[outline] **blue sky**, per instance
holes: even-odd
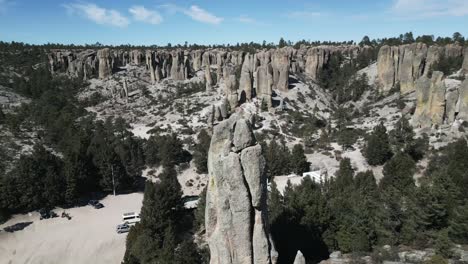
[[[93,0],[89,1],[59,0],[0,0],[0,41],[19,41],[36,44],[49,43],[80,44],[101,42],[105,44],[164,45],[168,43],[177,44],[189,43],[212,44],[245,42],[256,41],[278,42],[280,37],[294,41],[302,39],[311,40],[333,41],[352,40],[358,41],[365,35],[376,38],[397,36],[401,33],[412,31],[415,35],[428,34],[448,36],[457,31],[468,37],[468,0],[280,0],[200,0],[196,1],[152,0]]]

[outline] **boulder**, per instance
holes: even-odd
[[[213,134],[208,155],[208,174],[209,178],[207,190],[205,218],[206,236],[210,251],[210,264],[234,264],[241,263],[250,264],[254,263],[263,264],[269,264],[276,263],[277,254],[271,241],[268,231],[267,223],[266,189],[257,186],[266,186],[266,179],[263,173],[265,164],[261,152],[261,145],[252,143],[238,152],[232,151],[236,148],[233,140],[237,131],[237,136],[241,138],[247,138],[252,135],[252,131],[243,129],[244,125],[250,129],[247,119],[237,112],[228,119],[223,121],[214,127]],[[265,197],[256,202],[257,206],[253,206],[252,192],[256,188],[261,190],[258,197]]]

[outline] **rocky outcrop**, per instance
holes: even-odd
[[[432,78],[430,79],[424,76],[417,81],[416,86],[416,97],[417,99],[415,112],[413,116],[413,125],[420,127],[430,127],[433,125],[442,125],[444,121],[446,94],[446,87],[443,80],[443,73],[437,71],[432,74]]]
[[[253,57],[251,54],[247,54],[242,65],[240,76],[239,84],[239,88],[241,92],[241,94],[245,95],[245,100],[247,101],[251,101],[253,93],[253,72],[254,74],[253,67],[254,69]]]
[[[468,47],[466,47],[464,53],[464,59],[462,67],[462,73],[466,75],[468,75]]]
[[[234,68],[230,66],[225,66],[223,69],[223,78],[225,86],[225,90],[224,92],[227,99],[232,110],[233,109],[238,105],[238,89],[237,79],[235,75]]]
[[[299,250],[298,250],[293,264],[306,264],[306,261],[301,251]]]
[[[204,66],[205,72],[204,70],[205,76],[206,88],[206,92],[211,92],[213,89],[213,80],[211,74],[211,69],[209,65],[205,65],[207,66]]]
[[[141,65],[145,57],[144,56],[143,52],[140,50],[132,50],[130,53],[130,60],[132,64],[137,65]]]
[[[290,62],[289,50],[287,49],[278,49],[274,54],[272,63],[273,65],[273,79],[275,84],[275,88],[279,90],[280,91],[288,91]]]
[[[248,121],[238,112],[214,127],[213,134],[208,155],[208,161],[209,181],[207,190],[205,220],[207,242],[210,249],[210,264],[235,264],[239,263],[252,264],[269,264],[276,263],[277,255],[269,235],[267,216],[266,197],[267,193],[265,176],[264,172],[265,164],[261,146],[256,142]]]
[[[313,80],[317,80],[318,76],[324,65],[328,63],[329,60],[332,53],[332,49],[328,47],[314,47],[307,50],[305,62],[305,73],[309,75]]]
[[[180,50],[172,52],[172,64],[171,68],[170,73],[171,78],[175,80],[184,80],[189,77],[188,76],[188,64],[185,57],[184,52]]]
[[[155,55],[153,51],[147,50],[145,54],[146,63],[146,67],[147,69],[150,73],[151,82],[153,85],[156,81],[156,66]]]
[[[458,118],[464,121],[468,121],[468,79],[466,79],[461,85],[459,92],[459,98],[457,103],[458,109],[458,113],[457,118]]]
[[[273,70],[270,61],[269,53],[262,53],[255,54],[259,64],[257,68],[256,77],[257,82],[256,87],[257,96],[263,105],[264,104],[269,108],[271,108],[272,104],[271,98],[273,86]]]
[[[399,84],[401,93],[406,94],[415,91],[416,81],[422,76],[429,76],[431,66],[439,60],[440,56],[453,57],[459,57],[463,55],[462,47],[457,44],[451,44],[443,47],[439,46],[432,46],[428,48],[426,44],[420,43],[414,43],[398,46],[389,46],[385,45],[380,48],[377,61],[378,74],[377,72],[379,86],[382,93],[386,93],[395,86]]]
[[[98,76],[101,80],[102,79],[109,77],[112,73],[110,50],[107,48],[105,48],[98,51],[97,55],[99,63],[99,69]]]

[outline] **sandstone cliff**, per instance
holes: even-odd
[[[270,239],[268,227],[266,200],[267,191],[264,171],[265,163],[261,147],[256,141],[249,123],[242,115],[238,113],[223,121],[214,127],[208,158],[209,183],[207,191],[205,221],[207,240],[210,250],[211,264],[235,264],[239,263],[252,264],[265,264],[276,263],[277,254]]]

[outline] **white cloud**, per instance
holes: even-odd
[[[188,9],[186,9],[182,10],[183,13],[189,16],[194,20],[205,23],[214,24],[220,24],[223,20],[223,18],[215,16],[216,15],[212,14],[205,10],[195,5],[193,5]]]
[[[166,10],[167,14],[172,15],[176,13],[180,13],[184,14],[188,16],[194,20],[204,23],[213,24],[219,24],[225,19],[217,16],[199,7],[199,6],[193,5],[189,8],[186,8],[182,7],[172,4],[163,4],[158,7],[162,8]]]
[[[155,25],[160,24],[163,20],[162,16],[156,11],[147,9],[145,7],[141,6],[132,6],[129,10],[135,20]]]
[[[98,24],[114,26],[119,27],[127,27],[130,23],[129,19],[121,14],[121,13],[115,10],[102,8],[92,3],[74,3],[70,4],[63,5],[71,15],[77,13],[82,16]]]
[[[451,16],[464,16],[468,15],[468,0],[395,0],[391,9],[391,10],[395,15],[404,17],[413,18],[426,18],[430,17]]]
[[[286,15],[288,18],[299,19],[307,19],[316,18],[322,16],[323,14],[319,12],[305,11],[293,11],[295,12],[291,12]]]

